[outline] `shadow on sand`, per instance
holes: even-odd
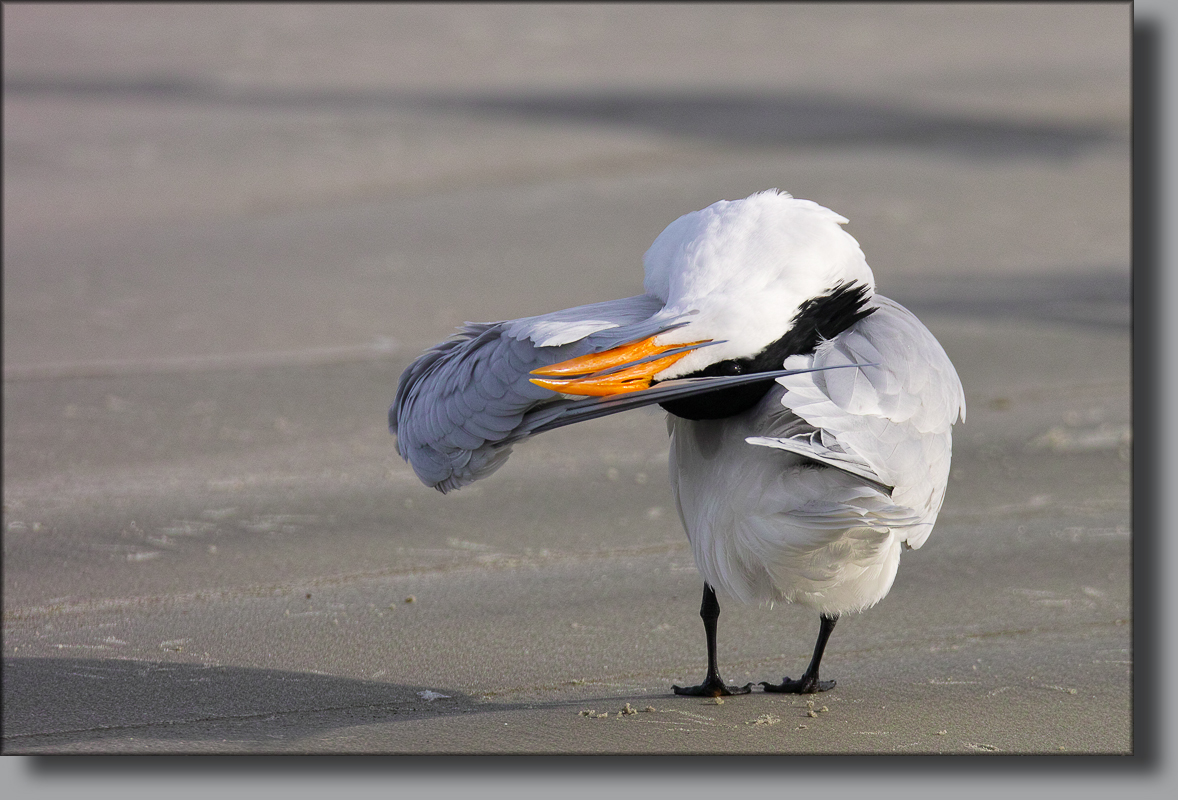
[[[671,136],[737,146],[897,147],[951,152],[955,155],[980,158],[1045,157],[1071,158],[1091,148],[1118,142],[1128,145],[1128,119],[1123,126],[1082,123],[1043,122],[940,112],[883,102],[805,92],[580,92],[512,94],[415,94],[381,90],[291,90],[229,86],[216,82],[166,76],[129,80],[50,78],[14,75],[4,81],[4,93],[12,98],[67,97],[89,101],[115,100],[287,111],[355,115],[407,111],[521,119],[536,122],[600,125],[643,130]]]

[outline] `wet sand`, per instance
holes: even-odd
[[[654,11],[619,7],[594,17],[572,10],[369,8],[362,12],[6,7],[4,357],[4,744],[6,753],[1124,754],[1133,753],[1130,453],[1130,226],[1128,6],[1067,7],[674,9],[672,27]],[[670,686],[703,676],[698,579],[670,497],[662,415],[639,411],[546,434],[521,446],[495,476],[445,498],[423,487],[396,455],[384,418],[402,368],[463,321],[511,318],[640,292],[641,254],[666,223],[692,209],[775,185],[847,215],[885,293],[917,311],[945,346],[966,385],[969,421],[955,430],[954,465],[942,518],[925,548],[905,554],[894,590],[877,608],[839,623],[823,666],[838,688],[807,699],[756,693],[718,703],[671,695]],[[796,608],[756,609],[725,603],[720,621],[721,664],[729,681],[776,680],[804,669],[818,622]],[[711,68],[674,51],[679,39],[706,42]],[[931,33],[899,56],[887,44],[916,25]],[[774,55],[757,50],[772,33],[793,43]],[[813,37],[838,31],[828,54]]]

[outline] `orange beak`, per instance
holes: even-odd
[[[710,340],[685,344],[661,345],[654,344],[655,335],[647,339],[627,344],[605,351],[575,358],[546,367],[533,370],[530,374],[553,376],[572,376],[552,379],[534,378],[529,380],[534,384],[560,393],[591,396],[606,396],[648,389],[654,375],[668,368],[690,353],[689,349],[636,364],[632,363],[667,351],[698,347]],[[606,370],[614,370],[604,374],[600,374]]]

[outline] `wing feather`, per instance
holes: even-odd
[[[445,493],[490,474],[505,462],[514,443],[541,432],[637,407],[788,374],[787,369],[769,373],[670,380],[640,392],[601,398],[569,399],[529,382],[532,370],[592,352],[597,352],[669,331],[684,324],[679,318],[661,315],[662,302],[645,295],[607,303],[600,303],[538,317],[495,323],[466,323],[453,338],[431,348],[411,364],[402,375],[389,417],[390,430],[397,436],[398,450],[423,482]]]
[[[513,443],[531,435],[541,423],[551,423],[573,405],[582,419],[585,415],[580,406],[529,382],[531,370],[588,353],[603,350],[677,327],[677,320],[656,318],[664,303],[653,296],[642,295],[625,299],[588,305],[540,316],[504,322],[464,324],[452,338],[431,348],[404,370],[389,417],[390,428],[397,437],[398,449],[423,482],[446,492],[491,474],[506,461]]]
[[[951,424],[965,418],[965,396],[952,364],[935,338],[911,313],[890,299],[875,295],[876,312],[830,340],[822,342],[812,355],[786,358],[785,368],[820,368],[780,378],[780,406],[767,412],[762,429],[766,434],[745,439],[750,444],[789,451],[865,479],[888,491],[895,511],[889,512],[896,523],[911,527],[906,543],[915,549],[925,542],[943,500],[951,453]],[[828,510],[832,524],[843,515]],[[828,369],[848,365],[863,365],[847,369]]]

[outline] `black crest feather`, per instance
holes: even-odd
[[[746,374],[780,369],[785,359],[792,355],[813,353],[821,340],[833,338],[876,310],[865,306],[870,297],[870,289],[862,283],[841,282],[826,294],[808,300],[797,310],[786,333],[752,357],[722,361],[684,377],[715,376]],[[744,411],[757,404],[774,382],[768,379],[763,383],[753,383],[661,404],[670,414],[693,420],[724,418]]]

